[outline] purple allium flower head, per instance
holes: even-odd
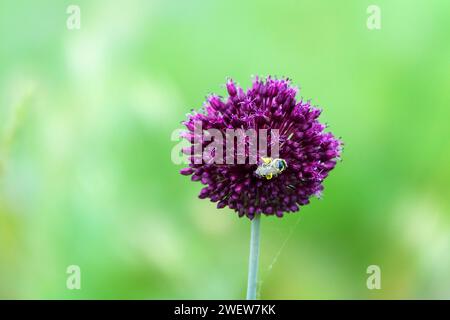
[[[297,212],[300,206],[308,204],[311,196],[319,196],[323,189],[322,182],[334,167],[341,151],[341,142],[328,132],[324,132],[325,126],[318,121],[321,110],[311,106],[310,101],[296,100],[297,88],[292,86],[289,79],[276,79],[269,77],[262,79],[255,77],[252,87],[245,92],[230,79],[225,85],[229,95],[227,99],[214,95],[209,96],[201,112],[193,112],[183,124],[189,130],[181,135],[191,142],[191,147],[183,151],[189,155],[189,167],[181,170],[182,175],[191,175],[192,181],[200,181],[204,186],[199,195],[200,199],[208,198],[220,208],[228,207],[235,210],[241,217],[245,215],[251,219],[257,214],[275,215],[281,218],[285,212]],[[207,144],[205,137],[196,137],[195,124],[199,122],[204,130],[216,129],[224,134],[227,129],[255,129],[257,133],[264,129],[278,131],[279,147],[279,158],[284,160],[287,166],[283,172],[270,179],[265,179],[255,174],[258,164],[250,163],[249,148],[245,149],[245,164],[225,162],[221,165],[207,160],[195,161],[195,141],[204,148]],[[244,139],[244,144],[249,147],[250,141]],[[268,137],[269,144],[272,144],[273,137]],[[234,152],[235,161],[239,152]],[[258,153],[257,158],[260,159],[262,155]]]

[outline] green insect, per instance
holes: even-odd
[[[275,177],[281,173],[287,168],[287,164],[285,160],[284,159],[278,158],[273,159],[269,157],[262,157],[261,156],[262,162],[257,168],[255,172],[255,173],[258,177],[265,178],[268,180],[272,179],[272,177]]]

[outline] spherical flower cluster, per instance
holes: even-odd
[[[229,95],[226,100],[216,95],[209,96],[202,110],[188,115],[188,119],[183,123],[188,130],[181,135],[192,143],[186,153],[191,154],[189,167],[181,170],[182,175],[191,175],[192,181],[199,181],[206,186],[201,190],[199,198],[208,198],[220,208],[228,207],[236,211],[240,217],[245,216],[251,219],[257,214],[275,215],[279,217],[288,212],[297,212],[300,206],[308,204],[311,196],[320,196],[323,189],[323,182],[335,165],[341,151],[341,142],[329,132],[323,132],[326,126],[317,120],[322,110],[312,107],[310,102],[296,99],[298,88],[291,86],[290,79],[276,79],[269,77],[262,79],[256,77],[251,88],[245,92],[231,80],[225,84]],[[287,166],[283,172],[269,180],[254,174],[259,164],[244,163],[220,164],[203,161],[199,163],[194,161],[195,123],[201,123],[203,130],[216,129],[224,133],[228,129],[255,129],[257,133],[262,129],[272,130],[277,128],[279,143],[279,158],[284,160]],[[204,146],[205,140],[200,138],[200,143]],[[249,157],[247,148],[245,158]]]

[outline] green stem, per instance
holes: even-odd
[[[258,263],[259,258],[260,226],[260,214],[256,214],[251,223],[251,230],[250,249],[249,262],[248,277],[247,296],[247,300],[256,300],[257,283]]]

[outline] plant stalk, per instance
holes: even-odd
[[[260,214],[256,214],[251,223],[251,232],[250,247],[249,262],[248,277],[247,296],[247,300],[256,300],[257,286],[257,281],[259,254],[260,248],[259,250],[260,244]]]

